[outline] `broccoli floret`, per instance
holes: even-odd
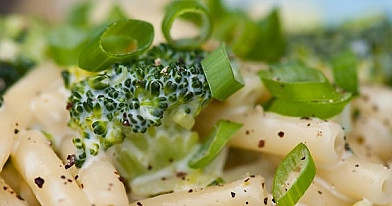
[[[143,134],[152,128],[161,126],[165,116],[165,122],[189,129],[193,126],[194,118],[200,111],[212,98],[210,90],[201,66],[201,60],[207,55],[203,50],[189,51],[176,51],[166,44],[161,44],[152,48],[145,54],[127,64],[116,64],[106,71],[89,76],[81,81],[69,84],[71,95],[67,106],[71,117],[70,125],[80,131],[80,137],[73,140],[76,147],[76,165],[80,167],[90,155],[97,155],[99,151],[103,151],[116,144],[123,142],[124,138],[129,137],[136,138],[137,134]],[[66,83],[72,80],[68,72]]]

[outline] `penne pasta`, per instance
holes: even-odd
[[[41,132],[37,131],[22,130],[18,135],[18,139],[10,157],[12,163],[30,187],[36,196],[39,202],[43,205],[90,205],[90,202],[82,190],[68,171],[66,170],[64,165],[51,148],[49,142]]]
[[[4,167],[1,173],[0,172],[0,177],[4,179],[20,198],[21,198],[30,206],[39,206],[41,205],[36,198],[35,194],[34,194],[29,186],[16,169],[9,160]]]
[[[27,76],[13,86],[4,96],[4,103],[0,109],[0,132],[1,130],[0,139],[0,172],[10,153],[14,143],[16,135],[19,131],[29,126],[33,118],[30,111],[29,102],[35,96],[50,82],[58,77],[60,73],[59,70],[55,69],[53,65],[49,64],[44,64],[30,72]]]
[[[118,173],[114,167],[111,163],[106,155],[102,155],[102,156],[95,158],[90,162],[82,167],[79,171],[77,181],[82,188],[84,192],[89,199],[94,205],[99,206],[112,205],[116,205],[120,206],[128,204],[128,198],[124,186]]]
[[[366,159],[360,158],[350,153],[346,153],[339,163],[329,168],[319,168],[317,172],[320,177],[324,179],[337,190],[349,197],[354,198],[358,200],[364,198],[375,204],[384,205],[392,202],[392,173],[391,169],[386,167],[386,166],[368,161]]]
[[[260,176],[250,176],[227,184],[203,188],[197,189],[191,189],[187,191],[170,193],[151,198],[136,201],[130,204],[130,206],[180,206],[184,205],[191,206],[203,205],[208,206],[226,206],[249,205],[267,205],[271,204],[271,199],[266,192],[264,185],[264,179]]]
[[[19,196],[17,194],[0,176],[0,205],[5,206],[26,206],[28,205],[25,200],[24,200]]]

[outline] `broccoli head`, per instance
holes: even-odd
[[[70,126],[80,131],[80,138],[73,139],[76,147],[76,165],[80,167],[90,155],[96,156],[100,150],[105,150],[115,144],[122,143],[125,137],[145,133],[152,127],[160,126],[164,117],[173,123],[185,128],[189,129],[193,126],[194,118],[200,111],[212,98],[210,90],[201,66],[201,60],[207,55],[203,50],[187,51],[173,50],[168,44],[161,44],[153,47],[146,53],[126,64],[116,64],[107,70],[93,74],[78,82],[72,82],[72,72],[65,73],[65,81],[71,91],[67,107],[71,115]]]

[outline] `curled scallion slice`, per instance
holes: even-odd
[[[212,21],[210,16],[207,10],[203,5],[196,1],[189,1],[186,0],[182,1],[175,1],[170,4],[162,22],[162,31],[168,43],[174,47],[180,49],[192,49],[200,47],[202,43],[203,43],[211,36],[212,32]],[[199,15],[201,19],[199,33],[196,37],[192,38],[184,38],[174,39],[171,33],[171,29],[176,18],[188,13]]]
[[[113,23],[108,26],[98,35],[86,44],[79,53],[78,62],[79,67],[87,71],[96,72],[104,70],[115,63],[123,63],[128,61],[131,59],[136,57],[148,49],[153,42],[154,34],[153,26],[149,23],[141,20],[131,19],[126,20],[120,20]]]

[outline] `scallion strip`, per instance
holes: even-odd
[[[202,145],[189,162],[189,166],[193,168],[202,168],[209,164],[218,154],[222,150],[226,144],[231,138],[242,126],[242,124],[237,123],[225,120],[219,120],[215,126],[214,129],[207,139]]]
[[[300,143],[285,157],[276,170],[273,181],[273,197],[278,206],[292,206],[296,204],[306,191],[312,182],[314,178],[316,173],[316,169],[315,164],[311,155],[306,145],[302,143]]]
[[[48,44],[49,52],[52,57],[57,64],[62,65],[77,65],[78,57],[78,53],[87,39],[88,32],[85,31],[77,27],[71,25],[67,25],[60,26],[53,29],[48,35]]]
[[[80,68],[88,71],[95,72],[101,71],[106,69],[115,63],[124,63],[146,51],[152,44],[154,36],[153,26],[149,23],[141,20],[131,19],[126,20],[120,20],[113,23],[108,26],[100,33],[83,47],[79,54],[78,63]]]
[[[268,111],[277,113],[288,116],[299,117],[317,117],[322,119],[326,119],[338,115],[350,101],[352,96],[351,93],[343,92],[345,93],[336,93],[337,95],[335,99],[331,99],[308,101],[302,101],[304,102],[296,101],[292,101],[279,98],[272,99],[266,106],[265,109]]]
[[[299,63],[295,62],[291,62],[272,66],[269,70],[263,70],[258,73],[260,77],[266,87],[273,96],[279,98],[292,101],[314,101],[319,100],[321,101],[327,99],[334,98],[336,95],[335,89],[321,71],[311,68]]]
[[[220,47],[211,53],[201,61],[202,67],[206,76],[212,95],[212,97],[221,101],[225,100],[234,93],[244,86],[244,82],[238,67],[231,65],[228,55],[226,51],[225,44],[222,44]]]
[[[174,47],[178,49],[192,49],[200,47],[212,34],[212,21],[209,13],[207,10],[200,2],[194,1],[182,0],[184,1],[175,1],[171,3],[168,7],[167,11],[162,22],[162,31],[168,43]],[[200,26],[199,33],[196,37],[190,38],[184,38],[174,39],[171,34],[171,29],[176,18],[188,13],[194,14],[200,16],[201,22]]]
[[[357,70],[357,61],[355,56],[352,52],[348,51],[344,52],[343,52],[336,55],[332,58],[331,63],[335,84],[339,87],[346,90],[346,91],[350,92],[354,95],[358,95],[359,94]]]

